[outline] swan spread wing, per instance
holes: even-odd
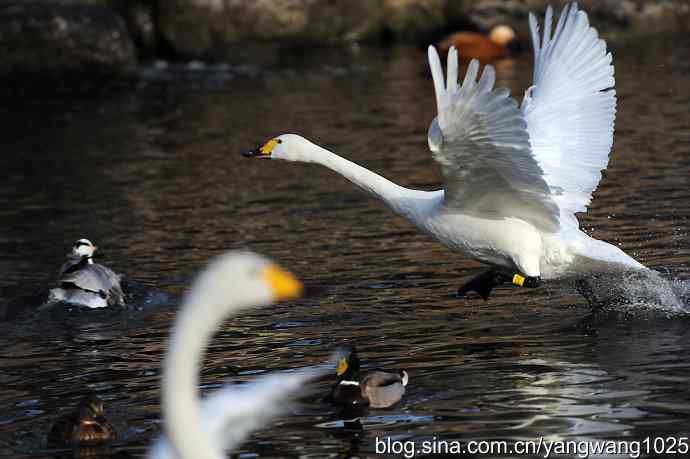
[[[488,64],[477,82],[479,64],[475,59],[470,62],[462,85],[458,85],[458,54],[453,47],[448,53],[447,86],[443,80],[443,72],[439,57],[434,47],[430,45],[428,53],[435,88],[438,115],[429,129],[429,143],[435,160],[441,164],[444,180],[446,208],[490,219],[519,218],[531,223],[543,231],[554,232],[559,229],[559,211],[551,196],[541,168],[533,156],[526,122],[515,101],[506,88],[494,89],[495,70]]]
[[[327,372],[325,367],[311,367],[292,372],[282,372],[268,375],[253,382],[241,385],[231,385],[221,388],[204,399],[202,403],[203,428],[210,433],[210,437],[216,442],[219,449],[230,449],[244,440],[250,433],[268,423],[270,419],[286,412],[290,405],[290,401],[297,394],[304,391],[304,385]],[[166,436],[160,436],[147,455],[148,459],[173,459],[178,458]]]
[[[526,120],[533,153],[560,209],[561,224],[578,228],[575,212],[584,212],[601,178],[601,170],[606,168],[613,139],[616,104],[614,72],[611,53],[607,53],[606,44],[589,24],[586,12],[578,11],[577,4],[569,4],[564,8],[552,35],[552,8],[548,7],[545,16],[543,38],[540,42],[538,21],[532,13],[529,20],[534,50],[534,84],[526,93],[521,110]]]
[[[229,449],[243,440],[253,431],[268,423],[271,419],[287,412],[295,398],[301,393],[305,393],[305,385],[314,379],[326,373],[325,367],[319,368],[311,367],[292,372],[282,372],[268,375],[248,385],[240,386],[230,386],[220,389],[203,402],[202,409],[204,416],[209,421],[208,428],[214,438],[221,440],[221,448]]]

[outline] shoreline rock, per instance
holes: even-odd
[[[41,78],[90,75],[116,77],[131,75],[139,60],[145,59],[229,61],[234,62],[260,62],[286,48],[326,47],[339,45],[404,43],[422,45],[436,42],[447,33],[466,30],[485,32],[498,23],[509,23],[517,33],[518,42],[529,44],[527,17],[529,10],[542,16],[547,4],[552,3],[558,12],[566,1],[550,0],[155,0],[2,0],[0,4],[0,45],[5,52],[0,65],[0,77],[17,79],[24,75]],[[660,33],[690,31],[690,4],[683,0],[581,0],[580,5],[590,16],[602,36],[608,40],[621,40]]]
[[[248,47],[305,46],[327,46],[349,44],[354,42],[426,44],[435,42],[446,33],[464,30],[487,32],[494,24],[507,23],[514,27],[520,42],[530,43],[527,18],[530,11],[542,16],[548,4],[553,4],[558,13],[566,2],[550,0],[372,0],[257,0],[253,1],[231,0],[158,0],[160,34],[177,57],[211,59],[220,56],[224,59],[252,59],[241,48]],[[580,0],[580,7],[588,13],[604,38],[613,39],[663,32],[690,30],[690,4],[682,0]]]
[[[179,56],[187,58],[208,58],[232,56],[238,51],[233,48],[249,45],[272,45],[277,43],[289,46],[312,45],[332,45],[346,43],[376,41],[381,32],[382,11],[376,1],[366,0],[258,0],[254,1],[212,0],[159,0],[157,22],[161,36]]]
[[[0,47],[3,51],[3,57],[0,61],[0,74],[6,76],[17,76],[59,78],[71,75],[116,76],[126,75],[135,68],[137,62],[135,49],[124,21],[109,8],[93,5],[78,5],[47,2],[16,2],[9,5],[0,5]]]

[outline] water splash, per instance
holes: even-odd
[[[646,311],[660,312],[670,316],[690,314],[690,282],[682,280],[666,279],[661,273],[651,270],[615,273],[605,273],[594,275],[587,279],[577,281],[576,289],[584,295],[593,307],[598,308],[614,309],[625,312]]]

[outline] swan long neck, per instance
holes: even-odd
[[[211,294],[202,291],[190,294],[185,302],[176,323],[164,363],[162,405],[167,436],[180,458],[211,459],[225,459],[222,445],[217,445],[203,427],[199,389],[199,373],[205,348],[208,342],[212,337],[218,325],[227,315],[227,309],[218,304],[219,300]],[[198,307],[188,307],[193,304],[205,306],[201,312]]]
[[[393,210],[397,213],[404,216],[408,214],[407,209],[408,205],[407,198],[409,193],[413,191],[399,185],[355,163],[333,153],[315,144],[310,144],[309,154],[304,155],[304,162],[316,163],[324,166],[338,173],[351,182],[367,192],[380,198]]]

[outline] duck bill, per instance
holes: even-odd
[[[341,358],[338,363],[336,369],[336,374],[337,376],[341,376],[345,374],[349,366],[346,359],[345,358]]]

